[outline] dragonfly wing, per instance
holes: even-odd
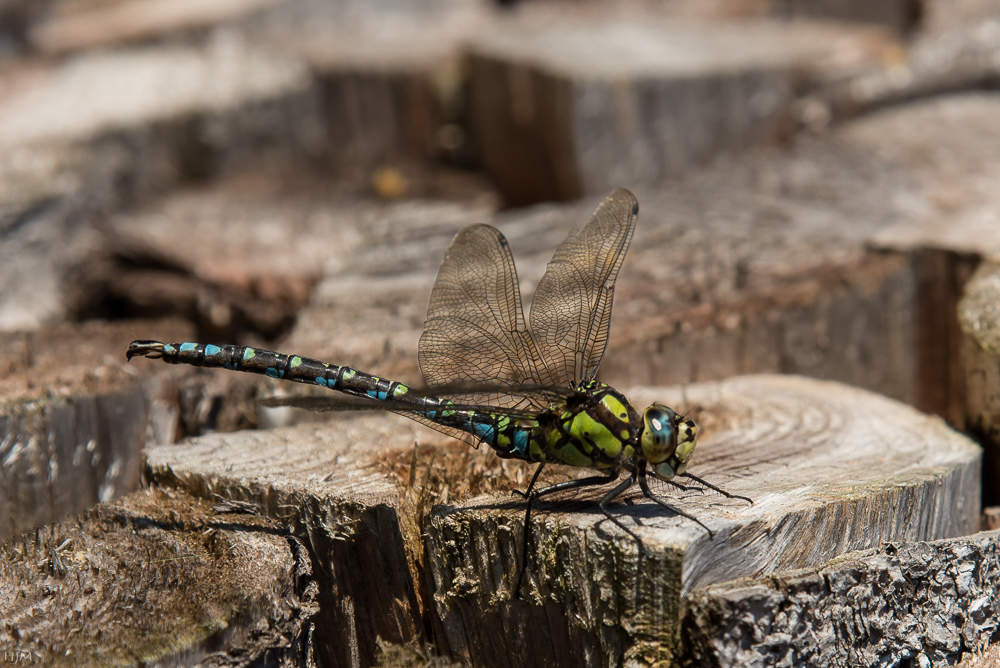
[[[369,411],[377,410],[419,415],[435,413],[445,409],[456,411],[470,411],[480,413],[500,413],[517,418],[533,419],[538,416],[539,410],[531,408],[502,408],[487,404],[472,404],[449,400],[441,405],[420,403],[403,400],[380,400],[348,396],[288,395],[262,398],[257,400],[258,405],[269,407],[292,407],[319,412]],[[463,395],[455,395],[460,399]]]
[[[481,441],[475,435],[453,426],[440,423],[426,414],[435,410],[433,406],[419,406],[412,402],[391,400],[381,401],[363,397],[339,396],[293,395],[261,398],[256,403],[266,407],[291,407],[320,412],[334,412],[376,410],[390,411],[404,416],[464,442],[477,448]],[[539,411],[528,408],[499,409],[495,406],[452,403],[447,406],[451,410],[484,412],[488,413],[501,412],[511,417],[521,417],[532,420]]]
[[[537,287],[531,306],[530,322],[539,355],[552,375],[551,384],[572,385],[591,380],[595,377],[607,347],[615,281],[631,240],[638,212],[638,204],[634,195],[626,189],[617,189],[602,202],[588,221],[575,229],[558,247]]]
[[[478,449],[481,440],[474,435],[457,428],[436,422],[422,414],[414,412],[403,402],[385,402],[359,397],[331,397],[308,395],[291,395],[287,396],[261,398],[256,403],[266,407],[291,407],[318,412],[329,412],[379,410],[394,412],[416,421],[437,431],[460,440]]]
[[[485,383],[500,385],[547,384],[536,368],[537,351],[525,324],[518,281],[513,259],[505,239],[497,229],[485,224],[468,226],[457,234],[445,256],[432,291],[425,327],[419,343],[418,361],[425,380],[430,387],[462,382]]]

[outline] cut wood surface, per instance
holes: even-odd
[[[88,6],[79,3],[75,10],[70,3],[63,2],[62,7],[32,28],[29,37],[32,46],[40,52],[52,55],[88,48],[116,45],[133,41],[153,39],[166,33],[204,29],[274,5],[287,0],[220,0],[210,3],[188,0],[124,0]]]
[[[837,384],[794,377],[753,376],[687,387],[686,396],[705,435],[690,470],[733,493],[753,497],[754,505],[708,492],[677,492],[660,485],[657,491],[710,527],[714,534],[631,493],[611,510],[638,533],[652,557],[643,557],[634,540],[602,520],[594,505],[598,491],[540,505],[533,524],[524,602],[512,600],[511,589],[519,564],[523,503],[508,495],[475,496],[478,492],[523,486],[531,469],[465,448],[419,426],[387,415],[369,415],[272,431],[212,435],[177,446],[157,447],[148,452],[149,476],[158,485],[177,485],[200,496],[215,494],[261,504],[266,514],[285,518],[314,554],[328,600],[317,628],[324,632],[320,656],[344,662],[353,650],[371,658],[375,636],[402,644],[422,634],[422,615],[431,615],[434,642],[444,651],[481,665],[539,665],[553,661],[591,664],[679,660],[685,650],[678,628],[684,596],[696,588],[736,578],[822,564],[842,552],[876,546],[887,540],[928,540],[974,532],[979,522],[979,449],[939,421],[885,398]],[[680,390],[637,389],[628,394],[640,406],[656,399],[683,407]]]
[[[256,49],[235,37],[227,39],[221,37],[198,47],[168,46],[79,55],[59,64],[40,66],[16,73],[4,73],[12,90],[0,106],[0,145],[5,147],[68,140],[91,140],[116,130],[148,128],[159,122],[190,120],[189,114],[214,115],[233,114],[256,103],[278,100],[288,101],[308,90],[310,83],[308,73],[301,63]]]
[[[178,415],[170,413],[177,401],[164,406],[153,399],[147,402],[143,385],[152,374],[126,364],[122,352],[130,339],[162,332],[185,337],[191,329],[175,321],[135,322],[113,325],[102,323],[57,327],[30,333],[0,335],[0,479],[0,538],[57,521],[71,513],[81,512],[100,502],[106,502],[136,489],[140,482],[142,449],[148,433],[173,440]]]
[[[249,161],[259,166],[325,153],[316,92],[306,67],[297,61],[263,52],[235,38],[221,37],[203,46],[166,46],[79,55],[60,63],[32,63],[0,73],[0,87],[6,91],[0,103],[0,172],[4,177],[0,192],[0,211],[8,225],[0,252],[0,328],[7,330],[31,328],[67,318],[65,275],[98,243],[92,231],[107,215],[188,179],[199,179],[244,168]]]
[[[984,468],[983,489],[984,502],[988,505],[1000,505],[1000,263],[990,262],[982,265],[968,282],[958,313],[963,335],[962,346],[965,389],[965,412],[966,428],[974,435],[984,448],[983,464]]]
[[[837,380],[880,392],[961,423],[961,378],[955,378],[958,328],[954,314],[964,277],[977,258],[991,253],[986,222],[1000,205],[993,183],[1000,178],[1000,95],[978,94],[949,97],[890,110],[845,125],[826,136],[802,139],[787,151],[755,150],[657,189],[635,189],[641,206],[631,251],[618,278],[611,338],[600,376],[616,386],[669,384],[716,379],[745,373],[784,372]],[[396,206],[364,224],[350,249],[324,278],[281,348],[336,363],[345,363],[403,381],[417,382],[416,348],[437,268],[455,230],[475,222],[492,222],[506,234],[516,262],[526,304],[555,247],[574,226],[588,219],[598,199],[495,214],[441,202]],[[974,243],[958,249],[945,242],[945,229],[959,226]]]
[[[319,605],[309,557],[303,545],[275,520],[261,517],[245,507],[191,497],[176,490],[139,492],[111,504],[102,504],[89,513],[10,540],[0,546],[0,604],[5,622],[0,629],[0,642],[17,661],[49,666],[154,665],[311,665],[312,624]]]
[[[604,193],[624,183],[634,187],[663,181],[705,163],[713,155],[776,140],[789,129],[796,80],[822,68],[839,68],[842,73],[878,59],[895,41],[876,29],[795,22],[698,23],[665,21],[655,15],[627,21],[606,17],[570,21],[561,16],[550,24],[495,29],[472,44],[469,103],[471,128],[484,166],[510,203],[518,205]]]

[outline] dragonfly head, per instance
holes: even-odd
[[[644,457],[652,465],[655,476],[666,480],[684,472],[696,446],[697,426],[693,421],[685,418],[669,407],[654,403],[644,411],[642,432],[640,438],[640,444]]]

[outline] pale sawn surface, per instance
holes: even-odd
[[[574,660],[590,665],[678,660],[683,651],[678,633],[683,595],[695,588],[740,577],[821,564],[846,551],[876,546],[882,541],[926,540],[974,532],[979,514],[979,448],[940,422],[889,399],[842,385],[796,377],[754,376],[687,387],[687,402],[699,405],[704,437],[690,471],[734,493],[753,497],[755,505],[709,493],[671,491],[660,484],[653,488],[713,528],[715,536],[631,493],[630,504],[615,504],[612,511],[641,536],[653,558],[641,558],[635,541],[599,518],[596,491],[539,506],[530,543],[530,565],[522,601],[511,600],[510,591],[519,561],[523,504],[511,495],[490,495],[437,507],[422,525],[406,498],[406,485],[377,464],[389,458],[406,460],[415,443],[443,443],[436,433],[387,415],[367,415],[289,429],[216,435],[149,451],[149,469],[155,482],[263,503],[267,513],[284,517],[320,560],[321,584],[332,614],[318,623],[331,640],[317,651],[344,659],[350,651],[371,657],[374,635],[401,643],[422,635],[421,613],[430,613],[435,644],[443,651],[484,666]],[[681,391],[640,389],[627,393],[638,404],[655,399],[682,406]]]

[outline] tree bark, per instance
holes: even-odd
[[[0,638],[7,656],[51,666],[146,664],[313,666],[313,622],[318,607],[310,560],[304,546],[276,521],[259,516],[250,508],[192,497],[177,490],[151,490],[136,493],[113,503],[101,504],[89,513],[8,541],[0,547],[0,604],[4,617]]]

